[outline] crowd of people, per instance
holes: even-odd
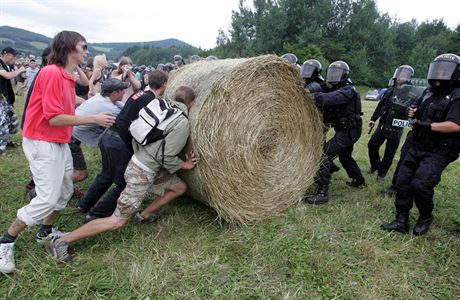
[[[180,156],[189,136],[188,110],[194,105],[195,93],[189,86],[178,87],[171,100],[163,97],[168,83],[168,73],[185,65],[185,60],[179,55],[174,56],[172,63],[156,66],[135,66],[129,57],[122,57],[116,65],[109,64],[104,54],[89,58],[86,39],[78,32],[62,31],[54,37],[51,47],[44,51],[40,70],[31,59],[28,67],[13,68],[17,52],[8,46],[1,52],[0,85],[0,154],[5,153],[10,142],[10,136],[18,132],[19,122],[14,109],[15,96],[11,80],[25,74],[21,87],[27,93],[22,122],[22,147],[33,177],[27,186],[31,201],[17,211],[17,216],[0,240],[0,273],[12,273],[15,269],[14,244],[19,234],[29,226],[40,225],[35,240],[44,246],[60,263],[71,260],[68,250],[70,244],[85,238],[121,228],[131,216],[138,223],[157,222],[160,208],[187,192],[187,184],[176,175],[177,170],[192,170],[199,162],[193,151]],[[459,156],[460,144],[460,90],[459,86],[460,58],[454,54],[442,54],[431,62],[427,77],[430,85],[419,98],[411,87],[414,69],[406,64],[398,67],[390,81],[390,85],[371,118],[369,129],[377,127],[368,144],[370,164],[369,174],[377,173],[377,181],[383,181],[392,163],[405,127],[412,127],[404,144],[391,186],[385,192],[395,196],[396,218],[391,222],[380,225],[383,230],[407,232],[409,228],[408,217],[414,201],[419,211],[419,218],[413,230],[414,235],[423,235],[428,231],[432,220],[434,187],[439,183],[442,171]],[[362,171],[352,155],[354,144],[360,139],[363,123],[360,97],[350,77],[350,68],[346,62],[338,60],[330,64],[325,80],[322,76],[322,65],[317,59],[309,59],[299,66],[296,55],[289,53],[282,56],[296,67],[305,81],[304,88],[311,94],[315,104],[322,113],[325,133],[332,128],[335,134],[323,144],[324,159],[315,178],[317,186],[314,194],[305,196],[304,201],[309,204],[324,204],[329,202],[329,190],[331,175],[340,168],[333,162],[337,157],[351,180],[346,184],[353,188],[364,188],[366,184]],[[99,148],[102,168],[86,192],[80,195],[74,211],[84,215],[84,224],[72,232],[64,233],[53,226],[59,214],[76,192],[72,184],[88,177],[88,169],[80,143]],[[158,197],[142,211],[140,207],[147,193],[154,193]],[[379,148],[386,142],[384,158],[379,157]],[[191,63],[202,59],[193,55]],[[218,59],[210,56],[207,60]]]

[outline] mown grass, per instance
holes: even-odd
[[[137,225],[130,223],[118,232],[106,234],[79,242],[70,248],[76,259],[67,264],[57,264],[34,240],[35,228],[27,229],[16,241],[17,272],[13,275],[0,277],[0,299],[140,299],[175,298],[238,299],[242,298],[323,299],[339,298],[352,299],[458,299],[460,295],[460,235],[453,232],[459,221],[460,204],[458,200],[460,167],[458,160],[446,170],[435,194],[435,219],[431,231],[423,237],[380,231],[379,223],[393,219],[394,209],[392,199],[380,195],[381,186],[374,177],[366,174],[368,188],[355,190],[344,185],[347,177],[343,169],[334,175],[330,190],[330,203],[324,206],[296,205],[277,217],[245,227],[231,225],[218,220],[214,211],[187,198],[180,199],[164,209],[159,223],[155,225]],[[5,230],[15,216],[17,209],[29,201],[24,196],[24,187],[29,179],[28,165],[20,149],[14,149],[5,157],[0,157],[0,226]],[[73,230],[83,220],[70,211],[76,200],[72,199],[57,224],[61,230]],[[363,129],[363,135],[355,147],[354,156],[364,172],[369,166],[367,155],[368,131]],[[99,169],[99,155],[97,150],[84,147],[92,177],[77,186],[86,189]],[[364,121],[368,121],[377,102],[363,101]],[[417,212],[414,208],[411,218],[411,226],[415,223]]]

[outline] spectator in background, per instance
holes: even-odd
[[[2,50],[0,60],[0,155],[4,155],[6,152],[6,147],[9,145],[15,145],[10,142],[10,136],[18,132],[18,119],[13,107],[15,102],[15,95],[12,86],[11,79],[25,72],[25,68],[21,67],[18,69],[10,72],[8,65],[14,64],[16,60],[16,52],[12,47],[7,47]]]
[[[136,78],[135,73],[131,70],[133,66],[132,60],[128,57],[120,57],[118,68],[112,72],[112,76],[111,77],[119,79],[124,82],[129,82],[130,86],[126,91],[125,95],[123,97],[123,102],[125,102],[134,92],[138,91],[141,87],[141,82]]]
[[[29,89],[33,81],[39,70],[35,59],[31,59],[29,62],[29,67],[26,68],[26,81],[27,89]]]
[[[92,75],[89,81],[89,96],[92,97],[101,92],[101,86],[104,81],[105,81],[106,77],[104,73],[104,71],[108,64],[105,54],[101,54],[103,55],[97,55],[94,57],[93,64],[93,70]]]

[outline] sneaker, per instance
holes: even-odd
[[[39,232],[36,235],[36,239],[37,243],[41,245],[45,245],[49,244],[52,239],[56,238],[56,239],[61,237],[68,233],[64,232],[63,232],[56,229],[52,228],[52,232],[46,236]]]
[[[92,215],[90,214],[86,214],[84,218],[83,223],[87,223],[99,218],[102,218],[99,216]]]
[[[69,254],[68,252],[68,248],[69,244],[67,242],[63,241],[57,242],[57,238],[55,238],[46,246],[46,250],[59,262],[63,263],[72,260],[72,258]]]
[[[367,174],[372,174],[376,172],[377,170],[378,169],[369,168],[367,172]]]
[[[11,273],[15,271],[14,249],[14,243],[1,243],[0,246],[0,273],[4,273],[6,274]]]
[[[148,223],[152,224],[153,223],[157,223],[160,218],[160,214],[156,213],[153,214],[148,217],[147,219],[143,218],[139,212],[137,212],[134,217],[134,221],[140,224],[144,224]]]
[[[11,141],[7,143],[6,147],[9,148],[16,148],[17,146],[17,144]]]

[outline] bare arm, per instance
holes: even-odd
[[[460,132],[460,125],[457,124],[451,121],[443,121],[445,122],[431,123],[431,127],[432,131],[443,133],[451,133]]]
[[[131,84],[133,88],[133,91],[136,91],[140,89],[141,87],[141,82],[140,82],[132,71],[129,71],[129,78],[128,76],[129,81]]]
[[[86,75],[81,69],[81,68],[77,66],[76,69],[77,72],[79,76],[79,78],[78,82],[80,85],[87,86],[89,85],[89,81]]]
[[[49,124],[52,126],[74,126],[86,124],[96,124],[103,127],[108,127],[112,126],[115,121],[115,117],[110,113],[104,112],[96,115],[84,116],[71,115],[65,114],[61,114],[57,115],[49,120]]]
[[[100,92],[99,87],[95,81],[100,77],[102,73],[101,69],[97,68],[95,68],[92,73],[91,77],[89,81],[89,90],[91,95],[95,95],[96,93]]]
[[[26,71],[25,70],[25,69],[22,65],[19,69],[9,72],[8,72],[5,70],[0,70],[0,76],[4,77],[6,79],[11,79],[15,77],[21,73]]]

